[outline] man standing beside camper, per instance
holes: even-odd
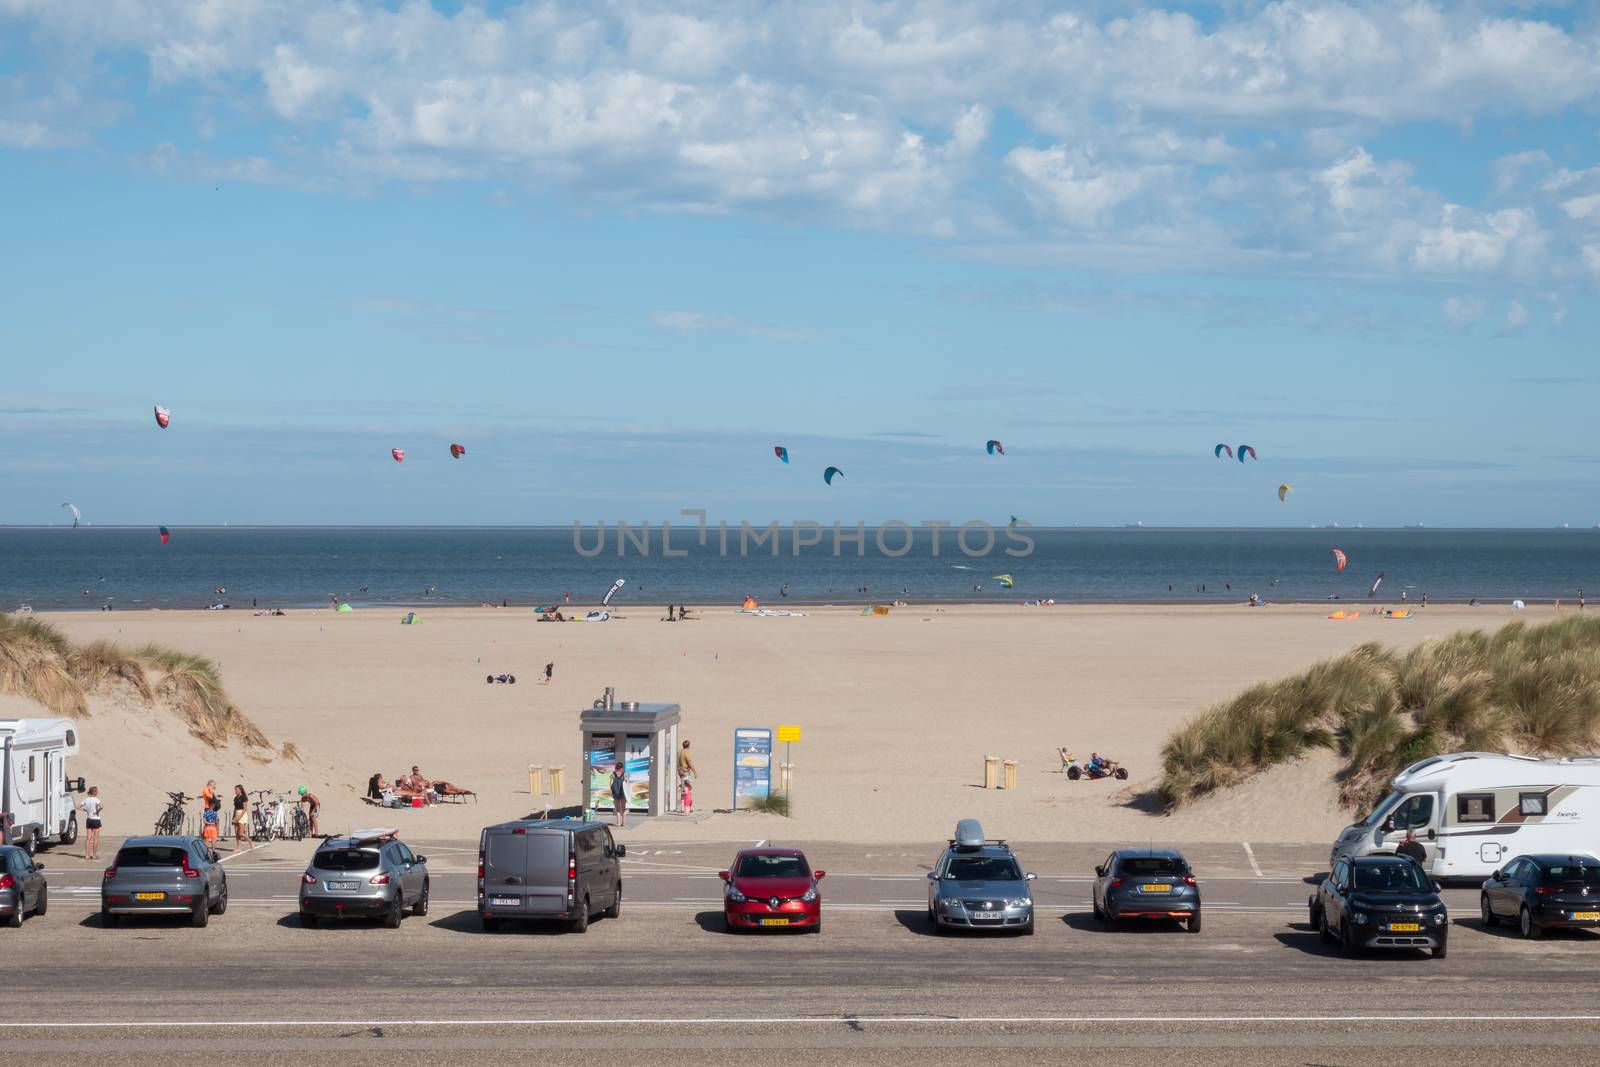
[[[1403,842],[1396,849],[1396,855],[1409,857],[1420,866],[1425,866],[1427,860],[1426,849],[1416,838],[1414,830],[1408,828]]]

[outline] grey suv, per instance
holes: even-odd
[[[1022,872],[1015,855],[1004,840],[987,840],[977,819],[963,819],[957,824],[956,833],[929,874],[928,917],[937,933],[960,929],[1002,929],[1028,936],[1034,932],[1034,905],[1029,884],[1037,875]]]
[[[105,869],[101,887],[101,912],[103,926],[114,926],[120,916],[143,914],[188,914],[191,926],[206,927],[211,915],[222,915],[227,909],[228,897],[226,876],[217,854],[200,839],[192,836],[141,836],[127,839],[118,851],[112,865]]]
[[[429,905],[430,881],[425,856],[416,855],[390,830],[359,831],[347,837],[329,838],[318,848],[300,882],[299,915],[302,926],[315,927],[321,918],[377,917],[390,929],[398,928],[407,907],[414,916],[426,916]]]

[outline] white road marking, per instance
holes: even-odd
[[[753,847],[758,848],[764,847],[767,843],[766,839],[762,839],[757,841]]]
[[[365,1030],[376,1028],[419,1027],[472,1029],[515,1026],[532,1028],[622,1026],[856,1026],[873,1024],[924,1027],[960,1025],[1205,1024],[1270,1024],[1292,1026],[1362,1023],[1459,1023],[1476,1024],[1544,1022],[1551,1023],[1600,1022],[1600,1014],[1439,1014],[1265,1015],[1232,1014],[1214,1015],[895,1016],[809,1016],[606,1018],[403,1019],[156,1020],[0,1021],[0,1030],[44,1029],[57,1030],[128,1030],[151,1029],[180,1030],[338,1027]]]
[[[1255,855],[1251,846],[1248,842],[1241,842],[1250,866],[1254,874],[1257,878],[1264,877],[1263,871],[1258,864]]]

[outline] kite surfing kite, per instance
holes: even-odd
[[[608,607],[616,593],[622,588],[625,583],[625,579],[619,577],[613,584],[603,598],[602,603],[602,607]]]
[[[785,464],[789,464],[789,456],[787,448],[783,446],[774,446],[773,450],[776,458]]]
[[[1287,483],[1282,483],[1277,490],[1278,499],[1282,502],[1287,498],[1285,497],[1294,491],[1292,486]]]
[[[171,417],[170,410],[158,405],[154,407],[154,416],[157,424],[160,428],[164,429],[168,428]]]
[[[1008,524],[1007,529],[1014,530],[1019,520],[1016,515],[1011,515]]]
[[[986,442],[986,450],[989,455],[993,455],[998,454],[1004,457],[1005,453],[1003,445],[999,440],[991,439]]]
[[[81,514],[78,508],[73,503],[64,503],[60,506],[69,510],[73,517],[73,528],[77,528],[81,520]]]
[[[992,575],[992,580],[999,582],[1002,588],[1011,588],[1014,584],[1014,580],[1012,576],[1008,574]]]
[[[391,451],[391,455],[396,463],[400,463],[404,461],[405,455],[405,450],[398,448],[393,448]]]
[[[1234,453],[1232,448],[1226,443],[1219,443],[1215,446],[1214,453],[1215,458],[1221,458],[1225,453],[1229,459],[1234,458]]]
[[[824,472],[824,482],[830,485],[835,476],[842,476],[843,472],[838,468],[830,465]]]
[[[452,457],[459,460],[467,451],[464,445],[457,443],[452,443],[449,450]]]
[[[1369,599],[1374,597],[1385,576],[1384,572],[1380,572],[1369,589]]]
[[[1246,445],[1240,445],[1237,449],[1237,457],[1240,463],[1244,463],[1247,455],[1252,459],[1257,459],[1256,453],[1253,447]]]
[[[158,529],[160,543],[164,545],[168,544],[171,536],[169,529],[161,525]]]
[[[1338,548],[1331,549],[1334,560],[1336,573],[1341,573],[1346,567],[1348,561],[1345,553]]]

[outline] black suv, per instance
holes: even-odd
[[[1502,917],[1516,921],[1522,936],[1531,939],[1539,937],[1544,929],[1554,927],[1600,926],[1600,860],[1592,856],[1543,854],[1518,857],[1498,870],[1483,883],[1480,901],[1483,922],[1487,926],[1496,926]]]
[[[1332,871],[1309,900],[1310,920],[1326,943],[1339,943],[1347,956],[1367,948],[1431,949],[1434,958],[1445,958],[1449,925],[1446,907],[1421,867],[1407,856],[1342,857],[1334,863]]]

